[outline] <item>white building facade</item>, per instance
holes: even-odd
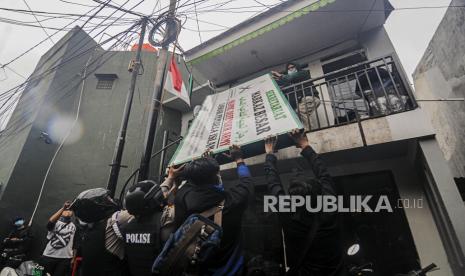
[[[430,122],[416,102],[401,63],[383,26],[392,8],[388,0],[308,0],[304,1],[288,1],[246,21],[186,52],[187,60],[195,72],[200,72],[208,81],[194,87],[192,94],[192,106],[201,104],[207,95],[216,93],[272,71],[283,71],[288,62],[296,63],[309,72],[309,77],[304,81],[281,87],[291,104],[303,121],[308,117],[307,135],[312,146],[325,160],[336,182],[338,190],[342,195],[363,194],[381,195],[386,193],[392,201],[401,202],[393,214],[359,215],[344,215],[344,234],[348,247],[352,241],[357,241],[367,249],[365,259],[374,263],[379,275],[392,275],[423,267],[433,262],[441,268],[430,275],[464,275],[465,225],[463,218],[465,208],[446,162],[435,138],[435,132]],[[296,148],[286,148],[278,152],[280,170],[287,175],[297,168],[305,169],[305,164]],[[264,155],[246,159],[254,175],[258,201],[264,190],[263,167]],[[300,98],[308,90],[317,91],[320,106],[310,117],[298,110]],[[165,99],[164,105],[183,112],[182,135],[186,135],[192,112],[178,98]],[[256,246],[267,243],[258,234],[246,230],[245,240]],[[244,226],[254,228],[263,218],[252,211]],[[230,165],[222,165],[223,178],[234,181],[234,168]],[[253,248],[246,248],[252,256]]]

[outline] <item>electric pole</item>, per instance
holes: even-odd
[[[139,182],[148,178],[150,162],[151,158],[158,120],[158,116],[161,109],[161,99],[164,83],[164,78],[168,56],[168,50],[170,42],[169,41],[163,45],[159,52],[157,64],[153,95],[151,105],[149,112],[148,121],[144,143],[143,151],[138,178]],[[166,31],[163,38],[168,39],[173,33],[178,31],[175,24],[172,23],[175,21],[175,13],[177,0],[170,0],[170,3],[168,15],[168,20],[166,24]]]
[[[115,192],[118,180],[121,164],[125,143],[128,124],[130,116],[133,99],[136,85],[137,78],[139,73],[139,69],[141,64],[141,56],[142,48],[144,41],[148,18],[144,16],[141,21],[141,31],[135,59],[133,65],[130,85],[125,104],[122,121],[118,137],[116,142],[115,149],[111,165],[111,169],[107,185],[107,188],[110,192],[110,196],[114,197]]]

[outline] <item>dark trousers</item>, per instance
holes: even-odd
[[[42,266],[44,267],[45,271],[46,272],[50,274],[52,276],[66,276],[70,275],[70,267],[71,259],[65,258],[54,258],[45,256],[41,256],[38,263]]]

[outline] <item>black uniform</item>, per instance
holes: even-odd
[[[151,214],[138,217],[131,220],[121,228],[121,230],[125,243],[125,253],[131,274],[134,276],[151,276],[151,266],[161,250],[160,234],[160,222],[161,212],[158,211]]]
[[[253,187],[249,170],[245,164],[241,162],[238,166],[239,182],[228,190],[222,191],[212,186],[199,186],[187,183],[177,191],[175,199],[175,224],[177,228],[183,223],[188,216],[195,213],[200,213],[217,205],[223,200],[225,200],[222,223],[223,235],[219,251],[215,256],[214,260],[208,266],[213,269],[223,267],[233,255],[241,255],[240,248],[242,217],[247,206],[249,195],[253,193]],[[240,266],[239,261],[236,259],[231,266]]]
[[[105,235],[106,219],[105,219],[95,223],[90,227],[86,231],[80,245],[83,259],[81,266],[83,276],[115,276],[126,275],[123,262],[117,257],[106,250],[105,245]]]
[[[25,226],[19,228],[15,228],[2,243],[0,246],[0,268],[6,266],[15,268],[19,266],[21,262],[27,259],[28,250],[29,250],[32,238],[31,232],[29,227]]]
[[[297,275],[323,276],[340,275],[345,275],[343,271],[343,253],[340,228],[337,213],[320,213],[318,221],[320,225],[312,242],[304,258],[300,268],[297,269]],[[290,268],[295,267],[300,257],[304,253],[310,230],[315,219],[315,214],[307,212],[304,207],[294,213],[278,213],[284,232],[288,259]],[[321,185],[323,195],[336,195],[333,181],[321,159],[312,148],[309,146],[302,150],[301,155],[308,161],[315,176],[319,181]],[[265,172],[268,185],[268,191],[275,196],[284,195],[285,193],[276,167],[277,159],[273,154],[266,155]]]

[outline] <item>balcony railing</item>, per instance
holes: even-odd
[[[392,56],[382,58],[353,65],[327,74],[317,78],[310,79],[281,88],[285,95],[303,123],[307,131],[312,131],[357,122],[368,119],[408,111],[415,108],[416,104],[410,90],[405,85],[401,74]]]

